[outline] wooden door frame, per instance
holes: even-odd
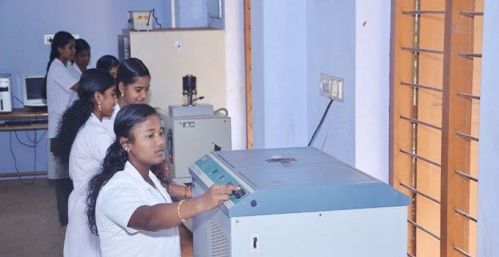
[[[252,82],[251,73],[252,69],[251,48],[251,0],[244,0],[244,26],[245,58],[245,88],[246,98],[245,96],[246,104],[246,145],[247,149],[252,149],[254,140],[253,135],[253,112],[252,89]]]

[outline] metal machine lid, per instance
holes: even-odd
[[[234,173],[252,187],[252,192],[243,198],[227,211],[230,216],[241,216],[320,211],[405,206],[409,204],[409,199],[404,195],[383,182],[360,171],[315,148],[303,147],[299,148],[265,149],[215,152],[211,154],[232,169]]]

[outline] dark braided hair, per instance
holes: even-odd
[[[123,148],[120,143],[120,138],[125,138],[132,143],[134,142],[134,135],[132,134],[132,130],[136,125],[141,123],[146,120],[149,115],[158,115],[154,108],[146,104],[130,104],[121,109],[116,116],[114,123],[114,131],[116,136],[116,140],[108,149],[102,165],[101,172],[93,177],[90,181],[88,186],[87,205],[87,209],[86,209],[90,230],[97,235],[96,217],[95,215],[97,198],[102,187],[118,172],[123,170],[126,162],[128,161],[128,154]]]
[[[89,51],[91,49],[90,46],[87,41],[81,38],[75,40],[75,51],[76,49],[75,55],[76,55],[80,53],[85,51]]]
[[[99,69],[106,70],[104,71],[110,72],[112,68],[117,67],[119,67],[119,63],[120,64],[118,59],[112,55],[104,55],[97,60],[96,64],[96,68]]]
[[[64,31],[60,31],[56,33],[52,39],[51,46],[51,50],[48,64],[47,65],[47,74],[53,59],[58,58],[60,54],[58,48],[64,48],[72,39],[74,42],[75,38],[68,32]]]
[[[48,72],[52,63],[54,59],[59,58],[60,55],[58,47],[63,48],[73,40],[74,42],[75,38],[68,32],[64,31],[60,31],[56,33],[52,39],[51,44],[51,51],[49,56],[49,60],[47,65],[42,96],[46,98],[47,96],[46,87],[47,89],[47,78]]]
[[[53,148],[54,155],[62,159],[63,163],[69,163],[69,158],[72,145],[78,132],[88,119],[93,111],[96,107],[94,96],[96,92],[104,93],[108,89],[114,86],[114,78],[108,73],[104,71],[95,69],[90,69],[83,72],[79,82],[80,86],[79,91],[79,99],[74,102],[64,113],[59,124],[60,124],[56,140],[57,147]]]
[[[116,92],[120,92],[119,83],[122,82],[126,86],[137,81],[139,77],[146,76],[150,76],[150,73],[148,69],[145,65],[140,59],[136,58],[130,58],[122,61],[119,66],[117,73],[116,82]],[[117,97],[122,97],[119,93]]]

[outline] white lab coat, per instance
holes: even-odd
[[[69,166],[69,174],[73,182],[74,188],[70,195],[68,202],[68,216],[69,220],[66,231],[66,235],[64,245],[64,257],[83,256],[89,257],[96,256],[100,256],[99,239],[96,235],[92,234],[89,228],[86,212],[86,202],[88,183],[91,178],[96,174],[100,172],[101,164],[106,154],[107,149],[111,145],[115,138],[114,134],[111,134],[101,121],[92,114],[79,131],[75,139],[70,153]]]
[[[82,72],[79,67],[76,63],[72,63],[69,67],[70,72],[76,77],[80,78],[82,74]]]
[[[48,119],[47,139],[52,139],[56,137],[58,131],[60,119],[68,107],[72,104],[74,100],[78,99],[77,93],[70,88],[79,81],[79,76],[77,77],[72,74],[66,65],[56,58],[52,61],[47,74],[47,97]],[[62,179],[68,177],[68,173],[67,166],[61,163],[59,159],[54,156],[50,149],[50,141],[48,147],[48,179]]]
[[[57,135],[57,131],[59,126],[59,122],[63,114],[72,103],[77,95],[77,93],[70,88],[79,81],[79,77],[74,76],[66,66],[57,58],[52,61],[47,74],[47,97],[48,119],[48,127],[47,138],[55,138]]]
[[[114,107],[114,109],[113,113],[111,117],[103,117],[102,121],[105,127],[109,130],[111,134],[115,134],[114,131],[114,122],[117,114],[121,108],[120,107],[118,103],[116,103]]]
[[[138,207],[145,205],[151,206],[162,203],[172,203],[170,196],[155,175],[149,170],[149,178],[154,182],[155,188],[146,182],[133,165],[127,162],[123,170],[116,173],[102,188],[97,199],[96,208],[96,221],[99,233],[102,257],[110,257],[114,256],[127,257],[137,256],[158,257],[180,257],[180,246],[179,235],[177,227],[155,231],[150,231],[138,230],[128,227],[128,223],[132,215]]]

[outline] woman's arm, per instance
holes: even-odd
[[[154,231],[171,228],[177,226],[187,219],[191,218],[201,213],[212,209],[218,206],[224,201],[228,200],[233,191],[239,189],[233,185],[214,185],[211,189],[201,196],[186,200],[183,200],[177,203],[165,204],[159,204],[152,206],[141,206],[134,211],[128,223],[128,227],[140,230]]]
[[[170,182],[167,186],[167,189],[170,196],[178,199],[179,197],[180,199],[191,198],[192,196],[192,189],[190,186],[180,185],[175,184]]]

